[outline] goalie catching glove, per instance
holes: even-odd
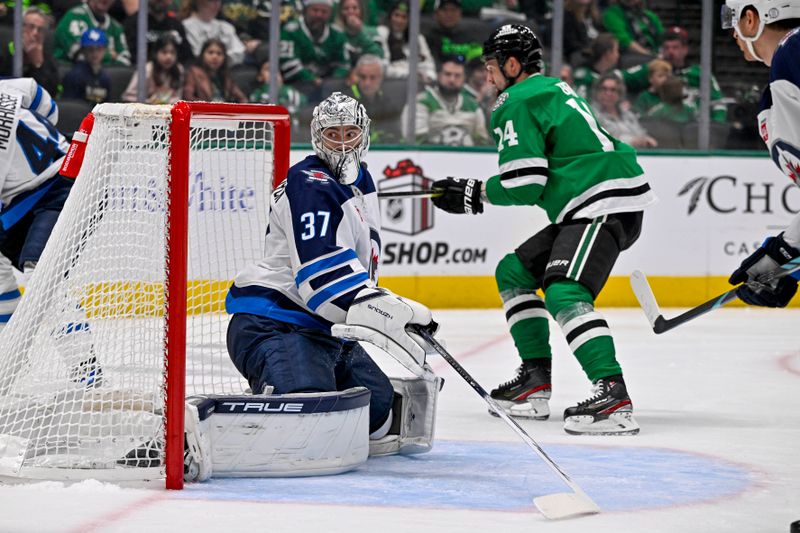
[[[730,284],[751,283],[739,287],[736,292],[737,296],[743,301],[751,305],[770,307],[786,307],[797,291],[797,280],[794,276],[799,276],[800,272],[765,283],[759,283],[759,278],[779,269],[780,265],[800,256],[800,252],[785,241],[782,233],[777,236],[766,239],[761,247],[743,261],[738,269],[733,272],[729,279]]]
[[[483,212],[483,202],[481,196],[483,182],[475,179],[464,179],[449,177],[443,180],[438,180],[433,183],[432,190],[434,194],[432,200],[435,206],[447,212],[457,214],[479,214]]]
[[[433,335],[438,331],[438,324],[432,320],[431,312],[427,307],[415,301],[399,297],[386,289],[378,288],[365,288],[359,292],[349,308],[345,324],[337,324],[332,327],[332,334],[337,337],[371,343],[382,349],[410,371],[419,377],[426,377],[429,372],[425,367],[427,344],[421,337],[412,331],[413,326],[423,327]]]

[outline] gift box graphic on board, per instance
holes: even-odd
[[[381,200],[382,218],[382,228],[386,230],[407,235],[415,235],[432,228],[435,208],[429,198],[394,198]],[[421,168],[409,159],[401,160],[394,169],[389,165],[383,170],[384,178],[378,182],[378,192],[405,191],[418,191],[429,190],[432,186],[433,180],[425,177]]]

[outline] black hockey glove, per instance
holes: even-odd
[[[443,180],[438,180],[433,183],[432,189],[434,193],[432,200],[435,206],[450,213],[459,214],[478,214],[483,212],[483,204],[481,197],[482,181],[474,179],[462,179],[449,177]]]
[[[779,236],[767,238],[762,246],[744,260],[738,269],[733,272],[728,281],[734,285],[747,282],[756,282],[749,285],[743,285],[737,289],[737,296],[743,301],[751,305],[767,307],[786,307],[797,291],[797,279],[790,276],[783,277],[766,284],[757,283],[758,277],[775,270],[781,265],[794,258],[800,256],[800,252],[785,241],[782,232]]]

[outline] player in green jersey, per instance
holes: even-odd
[[[548,418],[551,389],[551,349],[548,337],[548,314],[554,317],[566,336],[566,340],[594,387],[592,397],[564,411],[565,431],[574,434],[637,434],[639,427],[632,415],[632,407],[608,325],[593,303],[607,280],[619,253],[634,244],[640,233],[643,209],[655,200],[632,148],[603,131],[589,105],[563,81],[542,75],[542,47],[531,29],[517,25],[506,25],[496,29],[484,45],[484,58],[489,77],[500,93],[492,113],[491,128],[499,153],[499,173],[485,181],[449,178],[433,183],[442,195],[432,199],[437,207],[452,213],[482,213],[484,201],[496,205],[537,205],[545,210],[551,223],[501,260],[496,270],[496,278],[510,330],[522,361],[516,377],[490,393],[511,415],[537,419]]]

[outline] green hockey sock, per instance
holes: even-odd
[[[535,292],[539,285],[530,272],[524,268],[515,253],[507,254],[499,263],[495,274],[499,292],[502,299],[507,322],[519,354],[522,359],[551,358],[551,349],[549,343],[549,334],[548,315],[543,299]]]
[[[623,373],[616,359],[614,343],[608,325],[602,315],[594,309],[591,291],[576,281],[564,280],[553,283],[546,289],[545,298],[548,310],[556,319],[561,328],[572,351],[578,360],[587,376],[593,382],[604,377]]]

